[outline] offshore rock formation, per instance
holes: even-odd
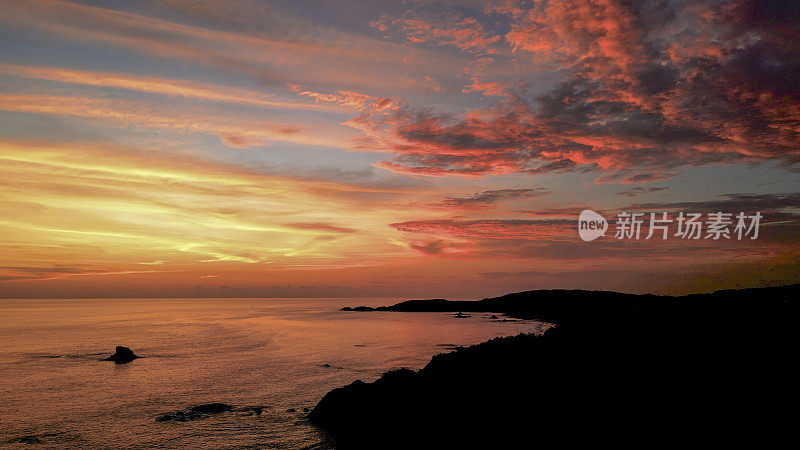
[[[133,351],[129,348],[121,346],[117,346],[114,354],[103,360],[108,361],[112,361],[118,364],[122,364],[127,363],[141,357],[135,355]]]

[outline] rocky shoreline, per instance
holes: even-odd
[[[434,357],[421,371],[405,369],[389,372],[373,383],[356,382],[328,393],[309,414],[309,420],[331,435],[339,448],[513,448],[519,446],[581,444],[626,446],[683,445],[687,442],[760,439],[761,445],[781,435],[786,417],[772,406],[775,400],[791,405],[798,400],[796,382],[798,372],[793,361],[797,350],[800,285],[737,290],[674,297],[591,291],[531,291],[478,301],[416,300],[378,308],[358,308],[363,311],[445,311],[488,312],[555,323],[543,336],[525,335],[495,339]],[[762,433],[754,425],[766,421],[771,425],[771,433]]]

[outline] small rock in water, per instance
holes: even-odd
[[[211,415],[229,411],[233,409],[232,405],[221,403],[211,403],[189,407],[184,410],[179,410],[161,414],[156,419],[156,421],[171,421],[184,422],[192,420],[201,419]]]
[[[118,364],[122,364],[127,363],[135,359],[141,358],[139,356],[135,355],[133,351],[129,348],[121,346],[117,346],[114,354],[104,360],[108,361],[112,361]]]

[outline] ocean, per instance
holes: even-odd
[[[83,299],[79,300],[0,300],[0,446],[31,448],[31,444],[53,448],[301,448],[324,444],[325,436],[304,421],[304,408],[312,408],[327,391],[358,379],[371,382],[386,371],[403,367],[419,369],[434,355],[455,346],[474,344],[498,336],[542,331],[546,325],[533,321],[492,321],[487,314],[474,314],[469,318],[455,318],[447,313],[349,312],[338,311],[343,306],[394,304],[398,299]],[[154,420],[161,414],[211,402],[226,402],[238,409],[187,422],[161,422]],[[112,354],[116,345],[127,346],[144,358],[120,365],[100,360]],[[264,407],[261,415],[245,409],[249,407]]]

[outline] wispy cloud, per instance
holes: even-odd
[[[287,264],[300,254],[304,265],[323,266],[350,257],[351,247],[342,243],[340,238],[354,236],[358,228],[340,226],[339,223],[358,224],[372,232],[359,235],[359,241],[375,250],[368,258],[377,258],[384,252],[397,252],[396,247],[386,244],[390,229],[381,227],[392,215],[391,190],[384,188],[377,191],[355,185],[250,173],[234,167],[131,150],[123,150],[86,143],[64,144],[0,141],[0,185],[3,189],[0,195],[1,228],[5,239],[16,244],[5,248],[2,260],[8,263],[22,259],[24,255],[36,255],[55,264],[73,264],[92,259],[98,248],[116,260],[113,270],[85,270],[69,276],[97,274],[151,273],[135,269],[133,265],[157,265],[171,271],[194,261],[222,261],[246,263]],[[381,204],[386,213],[367,212],[361,204],[346,198],[360,192],[370,192],[373,205]],[[64,274],[44,272],[38,277],[51,278]]]
[[[50,95],[0,94],[0,110],[59,116],[69,116],[93,120],[102,125],[122,127],[133,127],[141,129],[159,129],[182,133],[196,133],[216,135],[229,147],[244,148],[257,145],[267,145],[272,142],[285,142],[312,145],[344,147],[348,144],[343,138],[337,141],[335,136],[321,136],[317,133],[312,134],[300,125],[291,123],[280,123],[226,116],[212,111],[203,112],[199,111],[189,112],[177,107],[157,107],[152,104],[105,98]]]
[[[669,186],[652,186],[648,187],[636,186],[631,189],[617,192],[617,196],[618,195],[629,197],[636,197],[640,195],[657,192],[661,192],[669,189]]]
[[[338,111],[335,107],[325,104],[281,101],[257,92],[223,86],[200,83],[187,80],[179,80],[154,77],[133,76],[125,73],[92,72],[51,67],[39,67],[5,64],[0,63],[0,74],[66,83],[115,88],[179,97],[183,97],[269,108],[309,110]]]
[[[498,203],[522,199],[530,199],[540,197],[552,192],[544,188],[537,188],[535,189],[508,189],[488,190],[463,197],[447,197],[440,202],[434,205],[448,208],[459,209],[479,209],[494,205]]]

